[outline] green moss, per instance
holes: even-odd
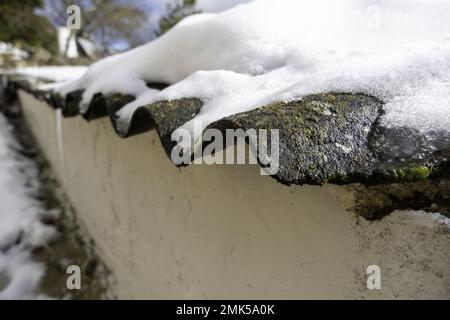
[[[432,169],[428,167],[424,166],[416,166],[412,167],[405,167],[397,169],[390,170],[383,173],[383,176],[381,180],[384,180],[384,182],[409,182],[423,180],[428,178],[432,173]]]
[[[402,178],[407,181],[420,180],[425,179],[431,175],[432,171],[431,169],[425,166],[419,166],[417,167],[410,167],[403,169],[400,170],[402,174]]]
[[[325,93],[307,96],[299,100],[286,102],[277,102],[218,120],[207,127],[222,130],[238,128],[245,129],[278,129],[280,142],[280,169],[275,178],[285,184],[316,184],[331,183],[344,184],[354,182],[362,182],[368,185],[415,181],[444,176],[450,176],[449,163],[450,151],[439,150],[426,158],[417,160],[411,157],[402,157],[385,151],[390,150],[386,145],[397,143],[398,138],[409,137],[412,133],[401,127],[398,132],[386,134],[386,130],[381,130],[378,121],[383,112],[381,101],[375,97],[354,93]],[[199,98],[189,98],[157,102],[138,108],[133,115],[130,126],[123,130],[118,127],[114,115],[117,110],[134,98],[114,93],[106,97],[94,95],[92,112],[87,119],[109,115],[118,134],[122,137],[138,134],[151,129],[156,129],[166,152],[169,156],[175,143],[171,139],[172,132],[195,117],[201,110],[203,103]],[[82,92],[76,92],[66,96],[66,109],[72,109],[76,111]],[[72,112],[65,112],[66,117]]]

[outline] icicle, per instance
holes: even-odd
[[[62,132],[62,110],[60,109],[56,109],[56,139],[58,151],[58,153],[62,167],[64,173],[64,150]]]

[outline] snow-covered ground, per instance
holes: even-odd
[[[20,60],[24,59],[28,57],[28,53],[22,50],[15,47],[11,44],[10,43],[0,42],[0,55],[11,55],[14,59],[19,60]]]
[[[11,126],[0,112],[0,240],[0,299],[38,299],[47,297],[37,292],[40,281],[44,274],[45,270],[43,265],[33,260],[31,252],[33,248],[44,245],[50,241],[56,234],[56,230],[52,227],[42,224],[41,219],[44,214],[49,214],[35,197],[39,187],[38,173],[36,165],[29,159],[21,155],[17,150],[20,150],[20,146],[14,138],[11,132]]]
[[[450,99],[450,2],[446,0],[400,0],[396,1],[348,0],[337,1],[333,0],[302,1],[298,0],[258,0],[218,13],[205,13],[188,17],[163,36],[154,41],[125,53],[112,56],[93,64],[85,75],[60,89],[63,94],[78,89],[86,89],[81,106],[83,112],[95,93],[123,92],[134,95],[138,98],[117,112],[125,131],[134,111],[140,106],[160,100],[199,96],[205,103],[200,114],[182,126],[192,131],[194,120],[206,125],[225,116],[253,109],[277,100],[293,100],[312,93],[332,91],[362,92],[374,95],[384,100],[386,113],[382,123],[386,126],[409,126],[425,132],[436,130],[450,130],[450,115],[448,103]],[[146,82],[164,82],[172,85],[161,91],[147,88]]]

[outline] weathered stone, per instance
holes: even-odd
[[[286,103],[280,102],[223,119],[209,126],[223,130],[227,128],[258,129],[279,129],[280,137],[280,169],[275,178],[285,184],[323,184],[327,182],[340,183],[345,183],[367,179],[376,160],[368,144],[371,130],[380,113],[382,103],[375,98],[360,94],[332,93],[308,96],[301,100]]]
[[[300,100],[288,102],[278,102],[249,111],[223,118],[209,125],[208,128],[216,128],[224,132],[228,129],[279,129],[280,137],[280,170],[273,177],[283,184],[315,184],[320,185],[326,183],[344,184],[359,182],[369,185],[412,182],[432,178],[449,178],[450,144],[450,135],[446,132],[421,133],[411,128],[386,128],[380,125],[380,119],[383,114],[383,102],[374,97],[363,94],[351,93],[325,93],[307,96]],[[158,102],[138,108],[132,116],[130,123],[120,123],[115,115],[118,110],[135,98],[131,96],[117,93],[106,96],[96,93],[83,117],[88,120],[109,116],[116,132],[122,137],[132,136],[156,128],[168,156],[175,143],[171,139],[171,135],[174,130],[196,116],[201,111],[202,101],[196,98],[191,98]],[[75,116],[78,112],[78,107],[83,91],[69,93],[64,101],[56,95],[41,92],[27,85],[23,79],[18,78],[13,81],[19,87],[40,96],[57,108],[63,108],[63,116]],[[166,85],[155,84],[162,88]]]

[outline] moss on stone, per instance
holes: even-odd
[[[378,121],[383,114],[383,103],[375,97],[364,94],[331,92],[311,95],[298,100],[286,102],[276,102],[245,112],[226,117],[210,124],[208,128],[216,128],[223,131],[227,129],[278,129],[280,134],[280,171],[273,177],[285,184],[319,184],[330,183],[345,184],[353,182],[372,184],[415,181],[439,177],[450,177],[450,136],[442,132],[430,132],[426,135],[412,128],[399,127],[393,128],[383,128]],[[104,96],[98,93],[94,97],[87,113],[83,115],[87,120],[109,115],[119,136],[126,137],[156,128],[166,151],[169,156],[174,143],[170,138],[173,131],[196,116],[203,106],[201,99],[191,98],[157,102],[137,109],[126,129],[119,128],[115,115],[116,111],[135,98],[131,96],[118,94]],[[63,102],[55,96],[44,96],[52,105],[62,107],[64,116],[78,115],[78,107],[83,91],[69,93]],[[20,76],[13,80],[16,86],[34,92],[38,95],[45,95],[32,89]]]

